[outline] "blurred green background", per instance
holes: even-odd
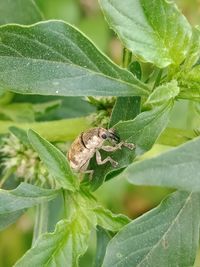
[[[96,44],[98,48],[104,52],[117,63],[120,64],[122,55],[122,46],[114,33],[109,28],[101,13],[97,0],[36,0],[46,19],[62,19],[74,25],[88,36]],[[172,191],[170,189],[147,187],[139,187],[131,185],[127,183],[123,175],[106,183],[94,193],[103,204],[114,212],[119,213],[123,213],[133,218],[135,218],[140,215],[156,206],[163,198],[167,194]],[[16,260],[24,254],[31,244],[33,224],[34,224],[34,210],[30,210],[19,219],[17,223],[0,233],[0,267],[9,267],[13,265]],[[200,108],[196,108],[193,103],[186,101],[179,101],[175,106],[170,123],[170,127],[176,127],[184,129],[192,129],[200,127],[200,120],[199,118]],[[200,24],[200,0],[176,0],[177,4],[188,19],[192,25]],[[81,266],[90,266],[94,256],[95,246],[95,234],[92,232],[91,241],[91,245],[87,253],[81,260]],[[77,115],[72,105],[69,109],[68,113],[68,117]],[[90,112],[90,106],[86,112]],[[187,113],[187,117],[183,115]],[[20,95],[18,98],[20,102]]]

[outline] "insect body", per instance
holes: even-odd
[[[134,149],[136,145],[127,143],[123,141],[119,142],[120,140],[116,134],[113,129],[106,130],[106,129],[98,127],[99,128],[93,128],[87,131],[80,134],[75,140],[72,144],[68,153],[68,158],[71,168],[75,171],[82,173],[89,173],[91,179],[93,174],[93,170],[87,170],[91,158],[96,154],[96,160],[98,165],[101,165],[110,162],[114,168],[119,164],[115,161],[109,156],[103,160],[101,159],[101,155],[99,151],[101,149],[108,152],[112,152],[122,148],[122,146],[128,147],[130,149]],[[112,142],[112,146],[104,145],[105,140]]]

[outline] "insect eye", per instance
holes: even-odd
[[[108,138],[107,137],[107,135],[105,133],[100,136],[104,139]]]

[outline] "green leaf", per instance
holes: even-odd
[[[27,265],[31,267],[40,266],[65,266],[74,267],[78,266],[78,261],[80,256],[84,254],[87,249],[90,236],[91,229],[96,226],[97,222],[96,216],[93,210],[98,204],[96,202],[93,196],[87,191],[80,190],[75,192],[64,191],[65,197],[65,206],[67,213],[67,219],[59,221],[54,232],[42,235],[31,249],[19,260],[15,266],[19,266],[22,267]]]
[[[10,128],[10,127],[14,126],[18,128],[20,128],[27,131],[30,128],[36,131],[51,142],[60,141],[71,141],[75,139],[80,133],[81,132],[85,130],[89,127],[89,122],[86,118],[82,117],[84,118],[67,119],[50,121],[41,122],[25,123],[19,123],[8,121],[1,121],[0,119],[0,134],[8,133]]]
[[[89,168],[95,170],[92,181],[90,181],[90,185],[92,190],[96,189],[102,184],[105,179],[113,178],[113,174],[119,174],[123,168],[132,163],[134,158],[138,155],[140,155],[150,149],[165,128],[168,122],[171,110],[173,106],[173,102],[171,101],[163,105],[154,108],[154,109],[139,114],[135,119],[127,121],[117,123],[114,128],[115,128],[121,139],[129,143],[132,143],[136,145],[136,149],[132,150],[123,147],[122,149],[112,153],[108,152],[100,151],[103,159],[108,156],[111,156],[114,160],[118,162],[117,168],[113,168],[109,163],[102,165],[101,166],[97,165],[95,159],[92,159],[91,164]]]
[[[198,27],[194,28],[193,27],[192,38],[190,48],[188,52],[184,63],[182,68],[186,70],[190,70],[195,64],[198,60],[200,56],[200,28]]]
[[[15,23],[22,24],[30,24],[43,20],[43,17],[41,13],[34,0],[16,0],[12,1],[8,0],[1,0],[0,3],[0,10],[1,14],[0,19],[0,25],[3,24]]]
[[[26,94],[77,96],[95,95],[99,96],[112,95],[121,96],[142,95],[146,95],[148,87],[126,70],[122,69],[113,63],[105,56],[80,32],[75,28],[68,24],[61,21],[49,21],[47,22],[39,23],[29,27],[25,27],[17,25],[9,25],[0,27],[0,90],[5,89],[16,92]]]
[[[37,205],[44,201],[48,201],[54,198],[58,195],[59,191],[60,190],[55,190],[43,189],[39,187],[32,185],[24,183],[21,183],[16,189],[12,190],[6,190],[0,189],[0,216],[5,214],[10,213],[30,207]]]
[[[63,188],[74,191],[77,189],[78,185],[78,179],[73,173],[70,168],[69,164],[68,164],[66,156],[63,155],[61,151],[60,151],[54,146],[46,140],[44,139],[38,134],[32,130],[28,130],[28,137],[30,142],[33,147],[37,152],[42,161],[43,161],[49,172]]]
[[[153,145],[161,133],[165,128],[168,122],[171,110],[174,102],[170,101],[165,104],[156,107],[149,111],[141,113],[133,120],[123,122],[119,122],[114,128],[119,132],[122,139],[132,143],[136,144],[136,154],[140,154],[150,149]]]
[[[107,248],[106,255],[102,266],[105,267],[115,266],[122,267],[142,267],[179,266],[184,267],[193,266],[199,242],[199,223],[200,219],[199,206],[199,195],[194,193],[181,192],[177,192],[172,194],[167,198],[156,208],[130,223],[121,230],[110,242]]]
[[[56,224],[56,228],[54,232],[42,235],[31,249],[13,266],[18,267],[23,267],[27,266],[31,267],[40,266],[65,266],[74,267],[78,266],[78,258],[85,253],[90,235],[90,231],[87,224],[81,225],[82,220],[79,221],[77,220],[70,222],[66,220],[62,220]]]
[[[120,230],[127,224],[131,221],[130,220],[127,216],[120,214],[117,215],[112,213],[110,210],[105,209],[101,207],[98,207],[94,209],[94,211],[97,217],[97,224],[103,228],[110,231],[116,232]]]
[[[97,241],[96,250],[95,260],[92,266],[93,267],[101,267],[103,262],[104,257],[106,252],[106,248],[108,243],[112,237],[111,236],[109,233],[102,228],[101,227],[97,227],[96,233],[97,237]]]
[[[196,138],[176,148],[170,150],[156,157],[132,164],[127,170],[129,182],[136,184],[145,185],[166,186],[181,189],[188,191],[200,191],[200,149],[199,151],[200,143],[200,138]]]
[[[120,121],[124,121],[128,120],[133,119],[140,113],[140,97],[118,97],[112,111],[111,117],[109,125],[109,128],[113,127],[114,125]]]
[[[154,90],[149,96],[145,104],[156,105],[162,104],[171,99],[173,99],[178,95],[180,90],[178,86],[178,84],[176,80],[173,80],[165,84],[163,84],[155,88]]]
[[[179,85],[181,89],[181,91],[179,97],[185,99],[200,101],[200,65],[198,65],[189,71],[180,73],[179,80]]]
[[[134,53],[134,55],[139,57],[148,62],[150,62],[161,68],[163,68],[171,64],[179,65],[184,59],[190,47],[190,43],[192,32],[190,24],[188,22],[178,9],[175,3],[164,0],[157,0],[153,1],[145,0],[127,0],[123,1],[117,0],[113,1],[109,0],[99,0],[101,6],[105,16],[110,26],[118,35],[126,47]]]
[[[18,218],[22,216],[21,215],[26,211],[24,210],[20,210],[13,212],[9,213],[5,213],[0,215],[0,231],[1,231],[8,227],[16,221],[17,221]]]

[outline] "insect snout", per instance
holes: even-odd
[[[108,138],[116,142],[117,143],[121,142],[120,141],[120,138],[117,134],[114,129],[109,129],[108,132]]]

